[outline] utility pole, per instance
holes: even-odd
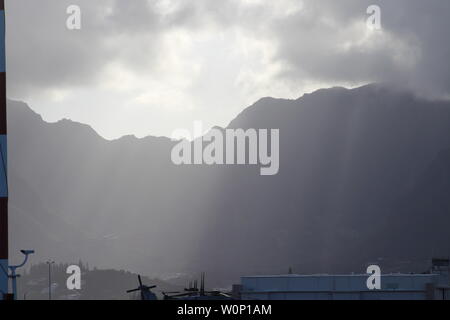
[[[0,0],[0,156],[0,225],[0,291],[4,296],[0,296],[0,300],[7,297],[8,289],[8,191],[7,168],[7,127],[6,104],[6,87],[5,42],[5,13],[4,0]]]
[[[51,260],[49,260],[46,262],[48,265],[48,282],[49,296],[49,300],[51,300],[52,299],[51,294],[52,289],[51,276],[51,268],[52,264],[56,263],[55,262]]]

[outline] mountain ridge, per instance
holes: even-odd
[[[412,260],[430,258],[433,253],[445,255],[450,252],[446,234],[431,238],[433,224],[449,225],[439,208],[430,207],[429,214],[431,222],[424,231],[418,225],[409,225],[410,232],[402,238],[400,230],[409,209],[401,200],[413,203],[412,190],[422,183],[421,177],[443,150],[450,149],[450,102],[430,101],[405,92],[376,85],[352,89],[338,88],[320,90],[293,100],[267,98],[261,99],[238,115],[226,128],[276,128],[280,130],[280,172],[277,176],[261,177],[253,166],[174,166],[170,160],[170,151],[175,142],[167,138],[148,139],[127,137],[112,141],[100,138],[72,123],[68,131],[65,121],[59,125],[48,124],[37,117],[14,111],[17,102],[9,101],[9,154],[12,214],[11,241],[13,254],[21,247],[40,247],[36,259],[43,261],[52,256],[63,261],[83,260],[100,267],[125,268],[135,272],[158,276],[164,273],[209,271],[212,279],[228,283],[242,274],[285,272],[290,265],[298,272],[348,272],[361,270],[365,263],[381,256],[391,260],[398,257]],[[28,214],[43,222],[41,231],[36,234]],[[429,235],[431,240],[414,238],[413,234]],[[405,246],[422,248],[417,255]],[[13,214],[19,208],[23,214]]]
[[[270,96],[263,97],[259,99],[239,112],[233,120],[231,120],[229,124],[224,127],[218,126],[212,126],[219,128],[227,128],[238,118],[244,113],[255,108],[264,107],[267,103],[282,102],[300,102],[304,99],[325,93],[335,92],[333,93],[348,93],[353,91],[351,90],[362,90],[366,89],[384,90],[386,89],[385,85],[380,83],[374,83],[351,89],[339,86],[318,89],[309,93],[305,93],[297,98],[291,99],[270,97]],[[8,99],[8,103],[27,108],[36,116],[46,123],[56,125],[62,125],[66,124],[83,126],[87,127],[104,140],[109,141],[115,141],[123,139],[127,139],[133,137],[138,140],[142,140],[154,138],[164,138],[172,140],[172,137],[148,135],[141,137],[137,137],[133,134],[128,134],[112,139],[108,139],[100,135],[91,125],[70,119],[71,118],[63,118],[56,121],[47,121],[43,119],[42,115],[35,111],[25,102],[21,100]],[[405,89],[396,89],[395,92],[410,93]],[[426,101],[446,101],[444,100],[433,100],[422,98]]]

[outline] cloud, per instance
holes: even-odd
[[[8,96],[34,102],[49,119],[69,117],[92,124],[103,136],[114,137],[129,133],[170,135],[170,130],[200,118],[208,125],[225,125],[244,107],[260,97],[269,95],[290,98],[294,98],[306,91],[329,85],[356,85],[372,82],[390,82],[410,87],[422,94],[437,96],[450,95],[450,69],[448,65],[450,45],[446,34],[450,26],[450,2],[443,0],[423,1],[419,0],[375,1],[381,7],[382,31],[369,31],[366,26],[366,9],[374,1],[292,0],[268,1],[260,0],[194,1],[170,0],[39,0],[11,0],[6,3],[7,19]],[[66,8],[73,3],[82,8],[82,31],[70,31],[65,28]],[[123,121],[121,129],[108,123],[112,119]],[[148,119],[137,124],[136,118]],[[129,112],[129,119],[120,116]]]

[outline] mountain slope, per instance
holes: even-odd
[[[416,212],[402,203],[421,186],[426,190],[442,190],[438,175],[429,175],[428,183],[420,182],[441,151],[450,148],[450,102],[421,100],[412,94],[375,84],[350,90],[341,88],[323,89],[295,100],[265,98],[244,110],[227,128],[276,128],[280,130],[280,170],[277,176],[260,176],[256,166],[174,166],[170,160],[170,151],[174,144],[170,139],[150,137],[142,139],[127,137],[113,141],[104,140],[87,126],[65,120],[53,124],[45,123],[24,104],[16,102],[9,103],[9,152],[12,216],[12,247],[17,250],[17,243],[31,246],[44,243],[40,258],[44,259],[52,255],[73,261],[80,258],[98,266],[130,269],[137,272],[152,273],[207,270],[213,279],[231,281],[241,274],[263,272],[285,272],[290,265],[298,272],[332,272],[361,271],[365,263],[380,258],[421,259],[450,252],[450,242],[427,241],[435,226],[449,226],[446,212],[423,200],[430,219],[420,238],[398,234],[406,211]],[[35,238],[29,219],[46,222]],[[423,247],[419,253],[405,248]],[[409,224],[411,232],[420,225]],[[20,209],[23,214],[12,214]]]
[[[217,188],[218,203],[209,209],[219,213],[208,236],[217,240],[207,242],[208,247],[204,252],[222,252],[218,259],[214,259],[211,269],[227,266],[225,272],[231,272],[226,261],[247,261],[253,270],[267,272],[274,269],[283,272],[292,264],[300,272],[339,272],[362,271],[365,263],[381,257],[403,257],[405,248],[393,246],[388,240],[387,227],[398,209],[398,201],[409,194],[419,178],[441,150],[450,147],[450,103],[422,100],[407,92],[391,90],[377,84],[350,90],[336,88],[318,91],[294,101],[270,99],[264,99],[247,109],[229,125],[233,128],[280,128],[280,173],[273,177],[261,177],[243,170],[236,174],[226,174]],[[448,254],[450,246],[442,242],[439,247],[429,248],[427,252],[422,251],[416,258],[428,258],[433,254]],[[442,224],[448,227],[447,220],[433,220],[435,208],[429,207],[431,224]],[[414,248],[428,239],[416,238],[402,245]],[[223,194],[229,200],[225,207]],[[434,233],[430,227],[425,233]],[[237,274],[241,266],[236,266]]]

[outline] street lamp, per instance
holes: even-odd
[[[14,300],[17,299],[17,277],[21,277],[20,276],[19,274],[16,274],[16,269],[17,269],[24,266],[26,263],[30,254],[34,254],[34,250],[20,250],[22,254],[26,255],[25,256],[24,261],[19,265],[11,266],[7,267],[10,269],[11,273],[8,277],[12,279],[13,294],[13,298]]]
[[[46,262],[48,265],[48,278],[49,294],[49,300],[51,300],[52,299],[51,294],[51,288],[52,290],[51,283],[51,265],[55,263],[55,261],[49,260]]]

